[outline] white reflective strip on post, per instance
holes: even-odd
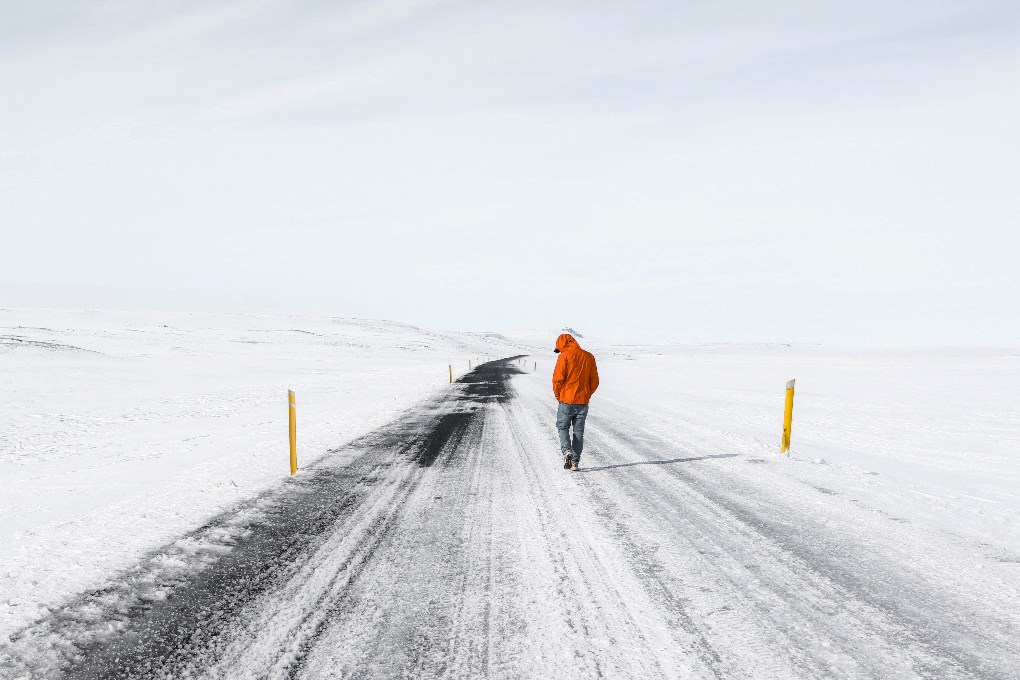
[[[786,385],[786,389],[793,389],[795,384],[795,379],[788,381]]]

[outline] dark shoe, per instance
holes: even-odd
[[[574,471],[578,471],[579,467],[578,461],[573,461],[572,463],[571,470]]]
[[[572,463],[572,452],[565,452],[564,454],[565,458],[564,463],[564,469],[571,469]]]

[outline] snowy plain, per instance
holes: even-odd
[[[523,574],[547,600],[505,583],[483,593],[504,595],[498,605],[538,615],[530,638],[507,642],[525,650],[534,645],[532,672],[558,656],[550,641],[568,634],[557,608],[577,606],[576,617],[602,627],[590,641],[590,669],[702,675],[698,655],[717,647],[730,650],[734,658],[703,661],[724,676],[758,677],[768,669],[810,677],[819,670],[851,678],[869,670],[865,657],[906,664],[888,675],[980,677],[967,659],[985,659],[1001,671],[1020,637],[1020,352],[1011,349],[863,350],[784,346],[623,346],[580,339],[598,356],[602,385],[593,402],[582,476],[557,471],[549,379],[554,357],[535,335],[436,333],[397,323],[346,319],[8,310],[0,313],[0,367],[5,378],[0,460],[0,640],[221,512],[286,478],[286,388],[297,391],[302,462],[308,462],[394,419],[416,403],[449,391],[447,364],[466,372],[468,358],[529,355],[513,384],[520,402],[480,429],[479,459],[450,478],[430,469],[432,483],[408,498],[407,525],[399,535],[409,546],[434,529],[427,513],[463,519],[473,541],[516,546],[523,564],[563,563],[592,579],[589,605],[563,600],[563,586],[548,573]],[[788,621],[790,639],[817,637],[799,666],[767,649],[739,603],[756,602],[769,587],[784,597],[774,601],[804,619]],[[896,630],[911,607],[947,606],[941,594],[961,607],[934,612],[942,642],[917,638],[913,658],[864,635],[852,643],[856,624]],[[745,527],[727,521],[708,497],[742,508],[726,493],[746,494],[744,511],[775,512],[774,541],[751,540]],[[535,538],[557,507],[569,507],[585,529],[566,538]],[[779,455],[784,384],[798,379],[791,455]],[[495,515],[478,515],[479,499],[446,508],[442,484],[478,485]],[[683,637],[667,605],[676,597],[712,645]],[[873,602],[831,583],[837,562],[876,595]],[[597,622],[626,613],[620,621],[655,620],[658,626],[613,643],[623,627]],[[974,621],[978,611],[996,624],[985,638],[953,625]],[[940,656],[943,642],[962,666],[916,666],[916,659]],[[801,603],[777,583],[800,577],[788,586],[819,589]],[[980,643],[1013,638],[1011,648],[981,649]],[[690,664],[666,649],[688,643]],[[815,539],[824,558],[805,561]],[[895,602],[893,587],[906,587],[906,602]],[[847,644],[822,661],[828,644]],[[831,608],[831,631],[817,629]],[[858,609],[840,613],[840,596]],[[330,662],[312,655],[311,670]],[[549,470],[537,469],[548,447]],[[744,594],[727,600],[727,588]],[[818,573],[796,574],[805,565]]]

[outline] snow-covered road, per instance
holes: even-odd
[[[302,474],[156,552],[105,590],[90,593],[10,641],[1,671],[15,677],[48,677],[60,668],[71,678],[590,677],[619,678],[1018,677],[1020,616],[1014,607],[1017,582],[977,569],[953,543],[838,490],[806,484],[761,457],[692,439],[678,442],[636,425],[625,405],[595,400],[581,472],[563,471],[553,428],[554,404],[538,374],[521,374],[509,360],[485,364],[459,381],[455,389],[321,459]]]

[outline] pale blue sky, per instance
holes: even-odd
[[[345,2],[266,2],[0,2],[0,223],[0,306],[156,307],[321,313],[392,318],[428,326],[482,330],[572,325],[591,334],[624,334],[652,340],[782,340],[838,343],[1020,343],[1020,276],[1017,269],[1020,154],[1020,6],[1015,2]]]

